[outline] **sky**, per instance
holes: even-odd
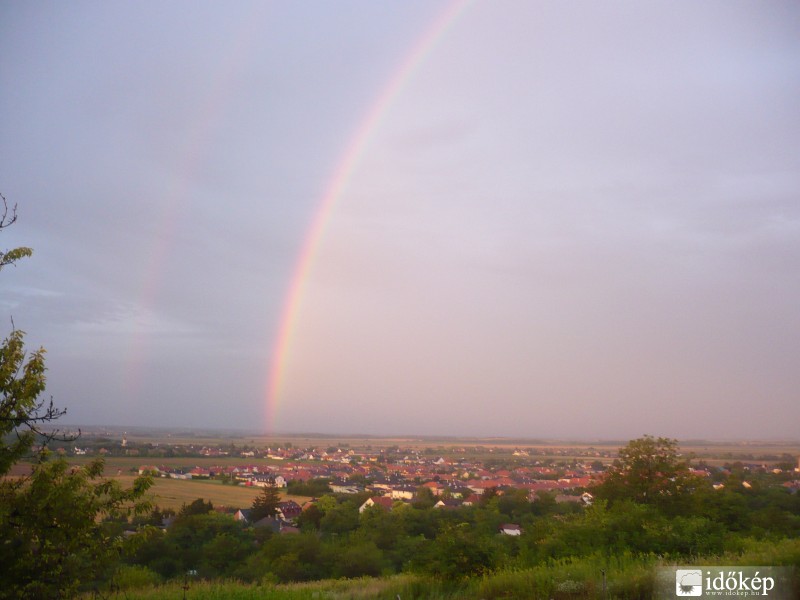
[[[29,348],[47,348],[48,390],[69,424],[249,429],[277,433],[486,436],[576,439],[627,439],[649,434],[689,439],[799,439],[800,411],[800,4],[791,1],[605,2],[346,0],[333,2],[35,1],[0,4],[0,192],[18,208],[18,223],[0,232],[0,247],[30,246],[35,255],[0,274],[0,333],[22,328]]]

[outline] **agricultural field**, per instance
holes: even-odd
[[[93,429],[83,429],[87,437],[102,434],[118,439],[125,435],[129,441],[141,444],[222,447],[233,445],[240,449],[246,446],[250,448],[340,448],[361,451],[375,451],[395,447],[452,458],[467,457],[471,459],[486,460],[510,453],[517,449],[529,451],[538,460],[572,461],[589,459],[609,463],[618,450],[628,440],[557,440],[510,438],[474,438],[399,436],[387,437],[358,436],[338,436],[307,434],[260,435],[253,433],[230,431],[171,431],[155,429],[137,429],[107,428],[100,431]],[[772,463],[782,460],[785,455],[800,456],[800,440],[782,441],[742,441],[678,440],[684,454],[714,465],[734,461]],[[154,461],[167,466],[189,466],[185,458],[142,458],[129,457],[130,463],[118,463],[123,469]],[[191,466],[206,466],[243,464],[239,456],[211,458],[199,457],[190,459]]]
[[[254,500],[261,492],[261,488],[230,485],[224,485],[217,481],[181,480],[162,478],[155,478],[154,483],[149,492],[153,502],[162,508],[172,508],[178,511],[183,504],[189,504],[199,498],[210,502],[216,507],[243,508],[249,508]],[[134,475],[110,476],[125,487],[130,487],[135,477]],[[305,497],[282,494],[282,500],[293,500],[301,504],[309,499]]]

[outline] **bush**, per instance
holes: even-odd
[[[155,572],[143,566],[135,565],[131,566],[125,565],[119,569],[113,580],[115,586],[121,590],[137,589],[156,585],[161,582],[161,577]]]

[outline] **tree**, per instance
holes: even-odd
[[[214,510],[211,501],[205,502],[202,498],[198,498],[188,505],[183,503],[177,517],[187,517],[197,515],[207,514]]]
[[[266,517],[276,516],[281,499],[279,490],[273,486],[266,486],[262,488],[262,493],[254,499],[251,508],[250,517],[250,521],[254,523]]]
[[[102,479],[103,461],[97,460],[82,468],[71,468],[63,458],[51,461],[43,460],[35,466],[29,478],[3,481],[0,485],[0,539],[5,540],[0,546],[0,598],[55,598],[68,597],[83,589],[97,587],[110,579],[118,566],[123,539],[103,526],[102,520],[123,518],[146,511],[149,504],[140,500],[150,484],[149,478],[138,478],[131,489],[124,489],[116,482]]]
[[[298,526],[304,531],[313,530],[319,530],[321,521],[324,515],[321,509],[315,504],[312,505],[304,509],[302,513],[298,516],[297,521]]]
[[[119,484],[102,478],[103,460],[97,460],[82,468],[73,468],[62,458],[52,460],[45,446],[59,434],[57,430],[45,432],[41,426],[52,423],[66,412],[41,397],[45,389],[44,348],[26,355],[23,332],[14,328],[0,346],[0,541],[0,598],[65,598],[108,579],[118,565],[122,540],[103,526],[102,519],[119,519],[149,509],[149,504],[142,499],[151,482],[147,476],[138,478],[130,489],[122,489]],[[39,447],[30,474],[18,477],[6,477],[14,465],[32,452],[39,436]],[[22,247],[0,253],[0,269],[14,264],[20,259],[32,255],[31,249]],[[1,195],[0,231],[16,222],[16,207],[9,209],[6,199]]]
[[[419,486],[416,490],[415,497],[413,501],[413,507],[421,509],[425,509],[433,507],[437,500],[430,488],[423,486]]]
[[[24,345],[24,332],[14,328],[0,347],[0,477],[7,475],[11,467],[31,450],[37,434],[42,434],[38,426],[54,421],[66,412],[54,407],[52,399],[48,402],[41,398],[45,385],[44,349],[40,348],[27,357]],[[0,270],[8,266],[15,265],[18,260],[32,255],[32,250],[26,246],[0,252]],[[10,227],[17,219],[16,206],[9,209],[6,199],[1,193],[2,213],[0,217],[0,230]]]
[[[481,576],[490,572],[495,568],[498,557],[497,547],[493,538],[478,535],[465,523],[445,528],[428,547],[428,552],[419,561],[423,570],[446,579],[455,580],[475,576]]]
[[[0,252],[0,271],[4,266],[13,265],[18,260],[24,257],[28,257],[32,255],[32,249],[25,247],[20,247],[15,249],[9,250],[4,252]],[[2,209],[4,213],[0,217],[0,230],[11,226],[17,220],[16,209],[16,205],[9,210],[6,198],[0,193],[0,199],[3,205]]]
[[[645,435],[630,442],[619,450],[619,456],[609,468],[602,483],[593,490],[598,498],[605,499],[612,503],[621,500],[631,500],[636,503],[656,505],[663,508],[674,505],[686,495],[697,483],[697,479],[692,476],[688,463],[682,459],[676,439]]]

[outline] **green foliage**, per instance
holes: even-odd
[[[688,498],[695,489],[703,484],[691,474],[688,463],[681,459],[676,440],[662,437],[656,438],[648,435],[631,441],[624,447],[619,449],[619,457],[608,470],[602,483],[592,489],[592,493],[598,498],[607,500],[611,503],[627,500],[642,504],[652,504],[676,514],[685,509]]]
[[[350,578],[365,576],[379,576],[385,568],[385,561],[383,553],[374,542],[368,541],[349,544],[341,555],[337,559],[339,575]]]
[[[422,486],[417,488],[413,502],[413,507],[421,509],[427,509],[433,507],[437,500],[430,488]]]
[[[297,519],[297,523],[301,530],[306,531],[319,530],[322,518],[324,514],[316,504],[314,504],[304,509]]]
[[[330,579],[310,582],[279,584],[270,576],[255,578],[253,583],[189,581],[188,597],[210,600],[306,600],[330,598],[358,600],[394,600],[398,597],[422,600],[448,600],[572,598],[602,598],[603,575],[606,571],[607,598],[628,599],[650,598],[654,596],[655,567],[673,565],[688,566],[710,564],[745,565],[800,565],[800,539],[786,540],[777,543],[748,541],[742,552],[726,553],[693,560],[670,561],[651,553],[645,554],[624,553],[610,557],[595,553],[586,556],[549,560],[537,566],[502,568],[478,577],[451,579],[420,573],[406,573],[378,578]],[[128,589],[125,593],[126,600],[179,600],[184,597],[183,577],[173,583],[142,589]]]
[[[52,402],[46,409],[40,396],[45,388],[45,374],[44,349],[39,349],[26,358],[26,352],[24,346],[24,332],[15,329],[4,341],[0,349],[0,441],[0,477],[6,475],[12,466],[30,451],[35,439],[36,425],[56,418],[60,415],[52,406]]]
[[[280,491],[275,487],[267,486],[262,488],[262,493],[254,499],[251,508],[250,516],[249,520],[254,523],[266,517],[276,516],[281,499]]]
[[[207,514],[213,511],[213,505],[210,501],[206,502],[201,497],[188,504],[183,504],[178,514],[178,518],[190,517],[190,516]]]
[[[316,497],[331,493],[330,482],[330,478],[314,478],[305,482],[301,481],[289,481],[287,484],[287,492],[292,495]]]
[[[177,518],[165,533],[158,530],[146,530],[128,558],[128,563],[146,566],[165,579],[178,576],[189,570],[196,570],[202,577],[230,577],[236,574],[249,556],[255,551],[253,530],[244,528],[229,515],[210,513],[186,515]]]
[[[7,540],[0,548],[0,598],[27,598],[68,597],[83,588],[95,586],[110,578],[118,563],[123,539],[103,526],[100,519],[126,517],[135,512],[143,512],[149,508],[148,504],[140,500],[151,483],[147,478],[138,479],[131,489],[122,489],[117,482],[102,479],[103,462],[99,459],[82,468],[71,468],[63,458],[51,461],[45,460],[37,464],[28,480],[4,480],[0,485],[0,502],[4,518],[0,520],[0,539]]]
[[[519,522],[523,520],[525,516],[529,515],[532,510],[532,505],[528,498],[528,492],[524,489],[510,490],[497,499],[497,509],[502,514],[511,522]]]
[[[281,582],[298,581],[308,581],[325,577],[330,571],[331,554],[326,553],[322,541],[315,535],[301,534],[289,536],[275,536],[263,545],[260,553],[261,564]]]
[[[20,259],[32,256],[32,249],[25,247],[19,247],[4,252],[0,250],[0,270],[5,267],[14,264]],[[2,214],[0,214],[0,230],[10,226],[17,220],[16,210],[16,206],[9,208],[6,198],[0,193],[0,202],[2,202]]]
[[[113,587],[120,590],[127,590],[151,587],[161,582],[161,579],[157,573],[145,567],[136,565],[123,565],[116,574],[113,580]]]
[[[487,574],[493,570],[497,563],[498,557],[498,548],[493,538],[488,538],[476,535],[472,529],[466,523],[453,527],[448,527],[429,545],[425,554],[417,559],[418,568],[423,571],[450,580],[455,580]]]
[[[152,481],[146,477],[137,478],[130,489],[122,489],[119,483],[102,479],[103,462],[99,459],[81,468],[71,468],[64,459],[50,460],[47,451],[40,451],[29,476],[18,478],[5,477],[17,462],[32,451],[37,434],[43,436],[43,446],[57,435],[53,432],[42,434],[40,427],[53,421],[65,413],[40,397],[45,389],[44,349],[39,349],[26,357],[23,331],[13,330],[0,346],[0,541],[0,598],[60,598],[72,596],[82,588],[99,586],[110,578],[118,565],[123,543],[119,529],[129,516],[149,510],[149,504],[142,499]],[[29,248],[17,248],[0,254],[0,269],[32,254]],[[0,217],[0,231],[17,220],[14,208],[9,215],[6,199],[1,195],[4,213]]]
[[[331,495],[325,495],[317,500],[315,504],[323,514],[325,514],[336,507],[338,503],[335,497]]]
[[[358,528],[359,524],[359,517],[357,500],[353,499],[349,499],[327,510],[320,521],[320,529],[324,534],[331,535],[344,535]]]

